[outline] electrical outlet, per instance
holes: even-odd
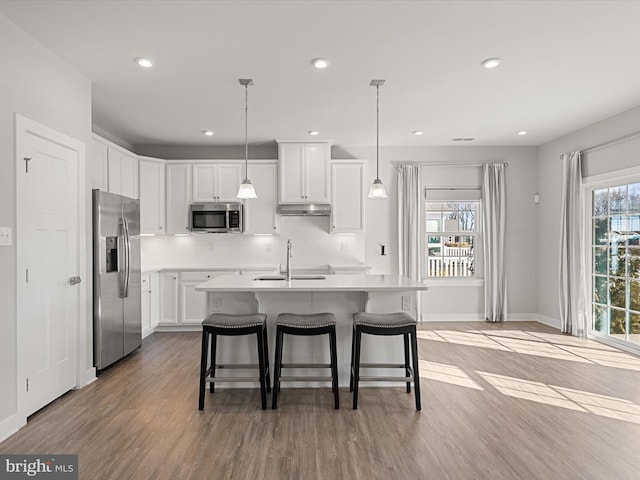
[[[407,311],[411,311],[412,307],[412,297],[403,295],[402,298],[402,310]]]
[[[0,227],[0,246],[11,246],[12,244],[12,231],[11,227]]]
[[[349,242],[347,241],[342,241],[341,244],[341,250],[344,251],[348,251],[349,249]]]
[[[212,311],[213,313],[217,313],[222,312],[222,297],[217,296],[212,298]]]

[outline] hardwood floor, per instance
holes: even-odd
[[[416,413],[413,394],[404,393],[404,385],[390,388],[361,388],[358,411],[350,410],[351,393],[341,390],[342,408],[334,411],[331,389],[282,389],[278,410],[260,411],[259,389],[221,389],[211,396],[207,393],[204,412],[197,409],[200,337],[199,333],[157,333],[146,339],[141,350],[101,375],[97,382],[79,391],[70,392],[30,418],[26,427],[0,445],[1,453],[78,453],[81,480],[93,479],[364,479],[638,479],[640,468],[640,358],[598,343],[574,338],[534,322],[497,323],[423,323],[419,327],[422,411]]]

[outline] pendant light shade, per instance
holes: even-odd
[[[371,80],[370,86],[376,86],[376,177],[371,186],[368,197],[374,199],[384,199],[388,198],[385,188],[379,176],[379,87],[384,85],[385,80]]]
[[[254,187],[248,177],[248,86],[253,84],[253,79],[239,79],[239,83],[245,87],[245,177],[240,186],[236,198],[243,199],[252,199],[257,197]]]

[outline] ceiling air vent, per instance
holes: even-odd
[[[467,142],[475,140],[475,138],[467,137],[457,137],[452,139],[453,142]]]

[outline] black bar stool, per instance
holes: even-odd
[[[357,409],[359,381],[397,381],[406,382],[406,392],[410,393],[412,380],[414,384],[416,409],[421,410],[416,327],[416,320],[410,315],[404,312],[385,314],[377,314],[360,312],[353,314],[353,329],[352,344],[350,389],[353,393],[353,410]],[[396,335],[403,335],[405,364],[360,363],[361,344],[362,334],[387,336]],[[405,370],[405,376],[368,376],[364,377],[360,376],[360,368],[401,368]],[[409,343],[411,344],[411,350],[412,366],[410,362]]]
[[[199,411],[204,409],[205,384],[210,382],[210,393],[214,394],[215,382],[260,382],[262,410],[266,410],[266,391],[271,392],[268,357],[266,315],[261,313],[244,315],[236,314],[214,313],[207,317],[203,322],[199,396]],[[258,364],[234,364],[228,365],[216,364],[216,358],[217,336],[241,336],[241,335],[257,334],[258,360]],[[216,369],[255,369],[259,370],[259,377],[215,377]],[[211,338],[210,366],[207,365],[208,351]]]
[[[338,373],[337,362],[336,331],[336,321],[333,313],[302,314],[282,313],[276,319],[276,346],[272,403],[272,408],[277,409],[277,400],[281,381],[301,381],[312,380],[331,381],[334,394],[334,401],[335,409],[339,409]],[[329,334],[330,364],[282,364],[283,334],[306,336]],[[299,376],[281,377],[281,368],[331,368],[331,377],[305,377]]]

